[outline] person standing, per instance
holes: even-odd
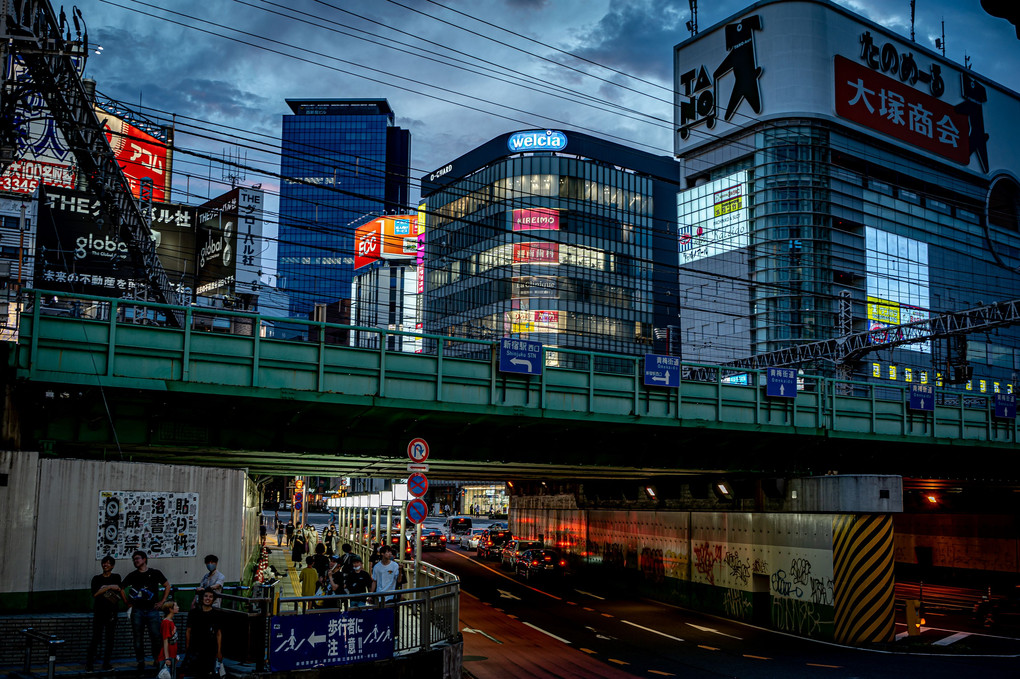
[[[200,605],[188,613],[186,627],[186,651],[189,674],[200,678],[215,677],[217,663],[222,663],[222,635],[220,614],[214,607],[218,598],[214,591],[210,589],[202,592]]]
[[[291,545],[293,536],[295,531],[294,522],[289,520],[285,527],[285,531],[286,543],[288,546]]]
[[[148,567],[147,553],[138,549],[131,556],[136,569],[123,578],[121,594],[124,601],[131,609],[131,622],[134,650],[139,671],[144,671],[145,663],[144,635],[148,633],[153,657],[157,657],[161,649],[160,623],[160,611],[170,595],[171,585],[160,570]]]
[[[122,598],[120,575],[112,572],[116,561],[108,554],[101,561],[102,573],[93,577],[91,583],[91,589],[94,600],[94,613],[92,623],[92,634],[86,657],[86,672],[94,671],[94,663],[101,636],[105,641],[102,670],[112,669],[111,660],[115,629],[118,617],[119,605]]]
[[[385,544],[380,551],[380,560],[372,566],[372,582],[370,591],[374,593],[384,593],[396,591],[400,583],[401,573],[399,564],[392,560],[393,555],[392,548]],[[392,593],[377,597],[379,601],[392,601],[396,598]]]
[[[164,617],[160,624],[160,632],[161,644],[158,659],[158,664],[166,666],[169,670],[172,677],[176,676],[176,665],[178,637],[174,616],[180,610],[177,602],[172,600],[164,603],[161,607]]]
[[[294,531],[293,539],[291,540],[292,556],[292,561],[294,562],[295,568],[300,569],[301,564],[305,557],[305,549],[306,543],[303,531],[299,528]]]
[[[207,571],[196,590],[196,594],[192,604],[192,609],[197,608],[200,604],[200,600],[203,593],[208,590],[213,591],[216,596],[214,606],[218,608],[221,606],[220,594],[222,595],[226,577],[222,572],[218,571],[218,556],[210,554],[206,556],[204,560]]]
[[[362,559],[355,554],[352,558],[352,567],[350,572],[342,575],[343,583],[343,593],[352,594],[365,594],[369,592],[373,582],[372,576],[363,570]],[[359,607],[367,605],[367,600],[363,597],[358,599],[352,599],[350,603],[351,607]]]
[[[283,545],[284,529],[284,524],[280,522],[279,518],[277,513],[276,525],[275,523],[276,528],[275,528],[277,544],[278,547]]]

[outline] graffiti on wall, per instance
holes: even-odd
[[[812,602],[780,597],[773,597],[772,602],[772,623],[777,629],[795,634],[816,637],[826,637],[831,636],[834,623],[827,611]]]

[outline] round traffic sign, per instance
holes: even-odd
[[[295,511],[301,511],[303,506],[303,505],[301,501],[298,501],[294,502],[294,507]]]
[[[410,459],[415,462],[423,462],[429,457],[429,447],[426,441],[421,438],[415,438],[410,441],[407,448],[407,452]]]
[[[428,507],[424,500],[417,498],[408,503],[406,510],[406,516],[408,520],[415,524],[419,524],[423,522],[428,515]]]
[[[409,477],[407,482],[408,488],[408,492],[414,497],[419,498],[425,495],[428,489],[428,481],[426,476],[422,473],[414,473]]]

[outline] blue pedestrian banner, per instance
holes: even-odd
[[[644,385],[675,388],[679,387],[681,371],[680,358],[675,356],[646,354],[644,369]]]
[[[504,372],[534,375],[542,375],[543,367],[542,343],[538,342],[503,337],[500,341],[499,360],[499,371]]]
[[[365,608],[344,612],[271,617],[270,671],[287,671],[374,661],[392,658],[394,650],[394,610],[390,608],[375,609]]]
[[[1016,419],[1016,405],[1015,394],[996,393],[994,400],[994,417],[1004,419]]]
[[[770,397],[787,398],[796,398],[797,392],[797,373],[796,369],[783,368],[769,368],[767,372],[766,395]]]
[[[928,411],[933,412],[935,408],[934,386],[923,384],[912,384],[910,388],[909,401],[909,409],[920,411]]]

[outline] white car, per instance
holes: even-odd
[[[462,549],[477,550],[481,534],[486,531],[483,529],[472,529],[470,534],[463,536],[460,541],[460,548]]]

